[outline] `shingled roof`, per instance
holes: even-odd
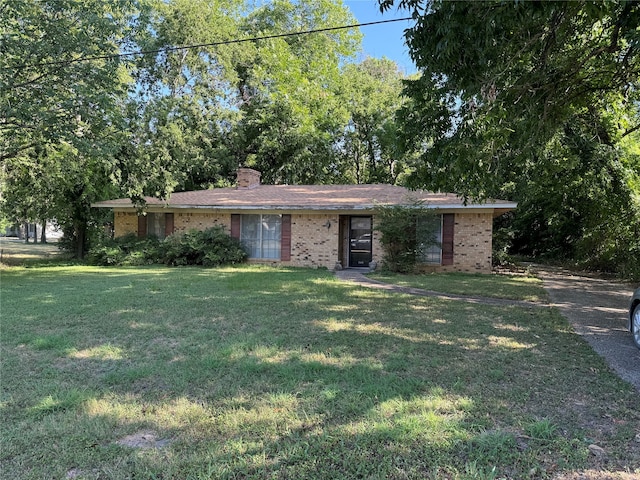
[[[421,190],[412,191],[403,187],[384,184],[368,184],[364,185],[258,185],[251,188],[223,188],[173,193],[167,201],[149,197],[145,198],[148,207],[165,207],[173,209],[199,209],[203,208],[219,210],[371,210],[378,205],[409,205],[416,201],[423,201],[427,207],[446,209],[491,209],[505,211],[515,208],[517,203],[495,200],[491,200],[484,203],[470,203],[465,205],[464,200],[457,195],[444,193],[434,193]],[[94,203],[93,207],[110,208],[134,208],[130,199],[118,199]]]

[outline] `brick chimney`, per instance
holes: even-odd
[[[239,168],[237,171],[237,189],[252,189],[260,186],[260,181],[261,173],[256,170],[248,168]]]

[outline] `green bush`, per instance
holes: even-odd
[[[435,226],[434,222],[438,217],[434,211],[426,208],[425,203],[418,201],[414,201],[408,205],[380,205],[376,209],[377,224],[375,228],[380,232],[380,241],[384,254],[382,267],[387,270],[400,273],[410,273],[414,271],[427,247],[438,244],[434,234]]]
[[[494,219],[493,224],[492,253],[492,266],[511,267],[515,263],[510,252],[514,237],[514,229],[513,224],[514,212],[508,212]]]
[[[218,266],[225,264],[243,263],[247,256],[239,241],[227,235],[222,227],[216,226],[203,231],[192,230],[183,234],[177,234],[166,238],[160,245],[160,256],[161,262],[171,266],[188,265]]]
[[[135,234],[131,233],[124,236],[113,239],[106,239],[92,247],[87,254],[87,260],[90,264],[107,266],[112,265],[142,265],[156,263],[159,261],[159,249],[160,241],[155,237],[148,237],[144,239],[138,239]]]
[[[87,258],[89,263],[99,265],[141,265],[155,263],[160,263],[173,266],[190,265],[215,266],[245,262],[247,255],[238,240],[232,238],[224,232],[223,228],[218,226],[210,228],[204,231],[192,230],[183,234],[174,234],[161,241],[153,237],[138,239],[134,233],[111,240],[107,240],[96,246],[90,250]]]

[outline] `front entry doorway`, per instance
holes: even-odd
[[[349,218],[349,267],[368,267],[372,259],[372,216],[353,216]]]

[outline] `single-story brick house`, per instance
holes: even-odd
[[[239,238],[248,250],[250,260],[289,265],[333,268],[368,267],[371,260],[380,263],[383,255],[375,226],[375,207],[380,204],[391,205],[411,204],[415,200],[423,201],[426,207],[436,209],[439,221],[439,246],[431,248],[424,260],[425,269],[435,271],[491,272],[493,218],[516,207],[514,202],[496,201],[466,204],[457,195],[408,190],[403,187],[381,184],[359,185],[264,185],[260,183],[260,172],[247,168],[239,168],[237,187],[173,193],[168,201],[147,197],[145,214],[140,216],[129,198],[94,203],[93,207],[113,209],[115,237],[135,232],[139,236],[153,234],[162,238],[170,234],[221,225],[234,237]]]

